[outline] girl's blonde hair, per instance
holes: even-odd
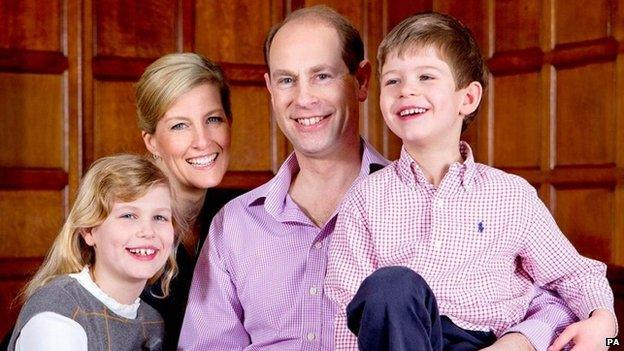
[[[115,202],[131,202],[143,196],[155,185],[162,184],[169,186],[168,180],[159,168],[146,158],[137,155],[122,154],[108,157],[104,157],[96,161],[82,179],[76,199],[66,221],[57,236],[40,268],[23,290],[21,296],[23,301],[27,300],[36,290],[55,277],[67,274],[80,272],[86,264],[92,266],[95,262],[95,253],[92,247],[86,244],[82,236],[84,230],[98,226],[108,217]],[[172,221],[176,235],[172,249],[165,266],[160,270],[147,282],[151,284],[161,277],[163,297],[168,295],[170,282],[177,272],[177,267],[175,254],[180,234],[185,232],[185,228],[176,209],[172,208]]]

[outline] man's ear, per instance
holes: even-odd
[[[355,75],[358,83],[358,99],[361,103],[366,100],[368,95],[369,85],[371,74],[371,70],[372,70],[370,62],[367,60],[362,60],[359,64]]]
[[[141,132],[142,138],[147,149],[152,155],[156,156],[160,156],[160,155],[158,151],[156,140],[153,134],[148,133],[144,131]]]
[[[271,102],[273,102],[273,97],[271,83],[270,76],[268,72],[266,73],[264,73],[264,78],[266,87],[269,92],[271,98]]]
[[[461,115],[466,116],[474,112],[478,107],[480,103],[482,98],[483,90],[482,86],[478,81],[473,81],[466,87],[461,89],[462,98],[462,102],[459,111]]]

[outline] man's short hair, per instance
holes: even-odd
[[[272,42],[277,32],[287,23],[296,20],[304,19],[320,21],[335,29],[340,39],[342,46],[342,57],[351,74],[355,73],[359,65],[364,59],[364,46],[359,31],[343,16],[331,8],[323,5],[319,5],[311,7],[302,8],[291,13],[280,23],[272,27],[267,36],[264,43],[264,57],[270,72],[269,55]]]

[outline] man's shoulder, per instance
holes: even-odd
[[[367,199],[379,199],[384,198],[390,192],[395,191],[396,187],[400,185],[401,181],[397,175],[395,161],[383,168],[378,170],[355,183],[345,198],[345,202],[356,201],[356,197],[360,201],[368,202]]]
[[[386,187],[401,181],[398,177],[396,168],[397,164],[397,161],[393,161],[386,165],[382,168],[372,173],[360,181],[356,186],[361,189],[366,189],[369,191],[382,191]]]
[[[221,211],[227,213],[235,212],[243,210],[250,206],[255,204],[259,201],[263,200],[266,195],[268,190],[272,183],[275,178],[273,178],[265,183],[238,196],[227,202],[223,207]]]

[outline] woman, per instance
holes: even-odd
[[[207,189],[218,186],[227,169],[230,147],[230,130],[232,119],[229,88],[220,67],[202,56],[191,53],[177,53],[163,56],[148,67],[136,85],[137,116],[143,139],[156,164],[168,177],[173,189],[174,201],[190,225],[189,234],[181,239],[181,244],[177,251],[178,274],[171,283],[170,295],[164,299],[158,298],[162,293],[158,284],[143,292],[142,298],[161,313],[165,321],[165,349],[175,349],[177,344],[197,254],[207,233],[212,216],[227,199],[223,194],[207,195]]]

